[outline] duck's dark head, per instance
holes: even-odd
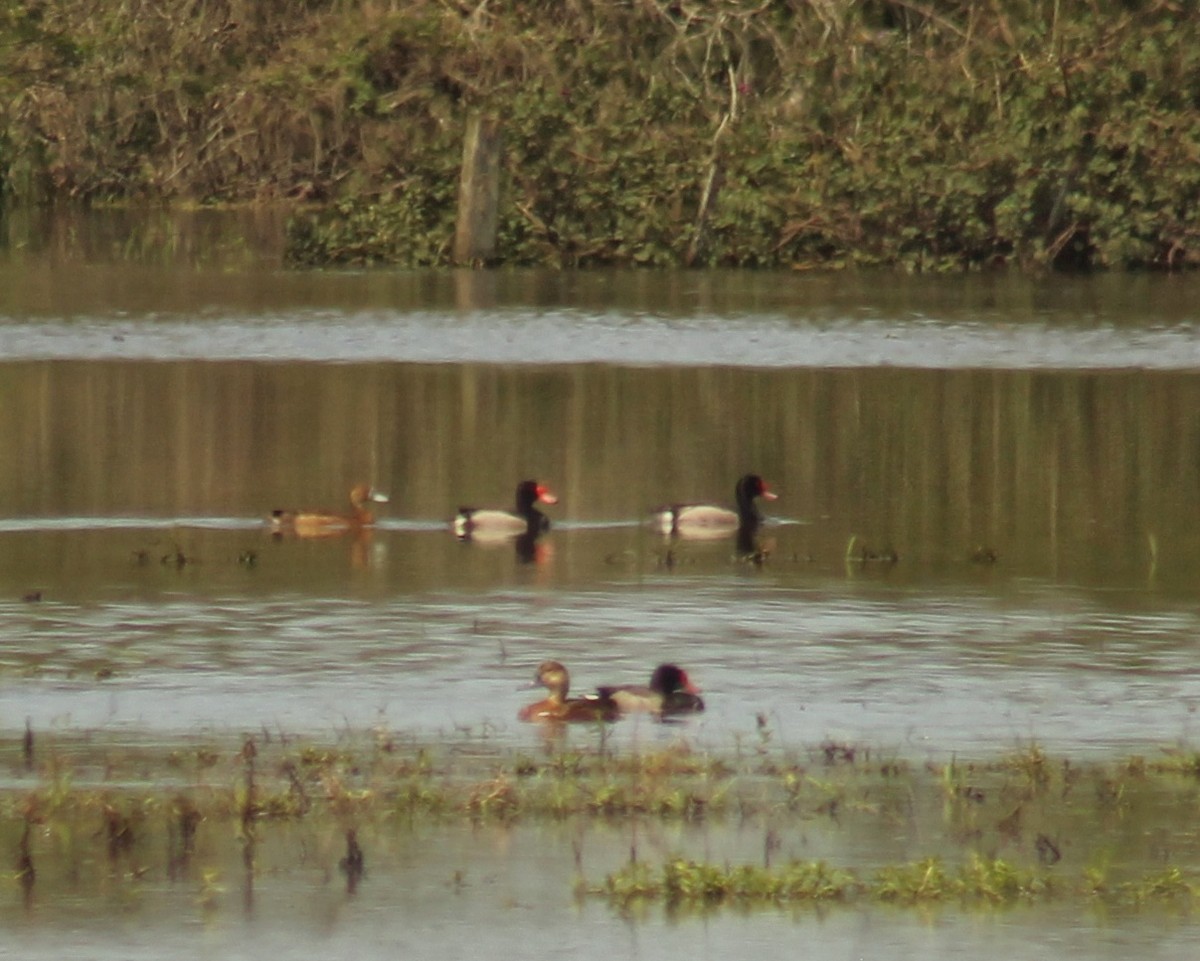
[[[550,528],[550,520],[535,507],[536,503],[555,504],[558,499],[547,487],[532,480],[520,482],[516,491],[516,513],[528,520],[527,533],[534,537]]]
[[[761,476],[754,474],[746,474],[739,479],[735,488],[735,497],[739,514],[743,523],[750,522],[757,522],[760,518],[754,502],[756,498],[761,497],[767,500],[774,500],[778,497],[768,486]]]
[[[527,513],[537,503],[553,504],[557,503],[557,497],[545,486],[534,480],[525,480],[518,484],[516,491],[516,507],[518,513]]]
[[[690,680],[685,670],[674,664],[666,663],[658,666],[653,673],[649,685],[652,691],[665,695],[682,691],[697,695],[699,691]]]
[[[739,501],[743,499],[750,500],[759,497],[769,500],[775,500],[777,496],[769,487],[760,475],[751,473],[741,477],[737,483],[734,494]]]

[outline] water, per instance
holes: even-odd
[[[4,270],[7,290],[0,297],[0,356],[24,359],[311,361],[358,363],[614,364],[618,365],[843,368],[899,367],[915,369],[1194,370],[1200,360],[1200,348],[1188,302],[1195,281],[1181,278],[1055,278],[1032,281],[1002,277],[937,278],[797,276],[718,272],[646,277],[631,273],[457,272],[302,274],[274,271],[225,275],[155,267],[82,265],[62,288],[52,266],[19,264]]]
[[[880,746],[902,754],[944,759],[953,753],[987,756],[1030,741],[1076,756],[1106,756],[1192,742],[1200,682],[1194,670],[1196,608],[1180,602],[1148,610],[1132,601],[1034,584],[1005,586],[1002,597],[986,587],[916,590],[883,582],[843,584],[738,570],[736,562],[714,556],[709,572],[617,571],[580,585],[568,555],[592,549],[609,557],[614,539],[592,530],[564,530],[551,537],[557,571],[522,570],[508,552],[473,550],[441,532],[376,534],[371,568],[330,571],[325,596],[305,596],[297,589],[309,545],[264,545],[256,569],[243,570],[231,560],[249,542],[244,534],[209,536],[194,571],[138,567],[103,599],[5,604],[10,643],[0,663],[8,679],[0,704],[8,728],[19,729],[29,717],[37,730],[78,728],[180,735],[198,731],[231,734],[261,727],[323,737],[377,723],[434,737],[468,729],[519,747],[529,735],[514,719],[537,662],[559,657],[575,669],[576,686],[645,681],[653,664],[666,659],[685,663],[708,697],[707,714],[688,725],[692,738],[718,749],[754,732],[761,713],[784,740],[798,745],[830,738]],[[405,576],[387,563],[394,554],[427,557],[447,548],[459,555],[455,576],[414,596],[394,593]],[[229,569],[214,597],[203,594],[208,567],[217,564],[222,543]],[[316,564],[348,567],[343,544],[320,544]]]
[[[1199,280],[1188,277],[915,278],[741,274],[285,273],[272,265],[145,261],[10,249],[0,274],[0,731],[12,744],[30,723],[42,743],[97,737],[107,744],[225,742],[259,730],[322,740],[380,725],[416,740],[529,750],[539,736],[514,720],[537,662],[553,656],[569,664],[577,687],[644,680],[659,660],[680,661],[703,688],[709,711],[681,726],[621,721],[613,735],[618,749],[685,742],[720,753],[762,737],[799,752],[831,739],[914,761],[993,757],[1033,742],[1074,758],[1108,759],[1195,745],[1200,418]],[[876,909],[623,919],[595,902],[573,905],[571,840],[545,825],[489,836],[458,827],[434,838],[373,837],[371,877],[352,898],[335,877],[336,838],[279,844],[274,868],[239,881],[235,852],[214,850],[226,888],[217,911],[197,908],[197,887],[156,876],[122,894],[46,881],[34,910],[4,912],[21,956],[180,954],[305,954],[314,942],[342,956],[375,958],[407,948],[474,957],[481,929],[503,950],[584,955],[757,957],[811,943],[839,957],[1020,956],[1052,944],[1075,957],[1189,957],[1196,930],[1187,918],[1066,916],[1052,908],[995,913],[942,911],[935,920]],[[642,524],[651,507],[670,500],[730,500],[735,477],[753,468],[779,490],[753,562],[737,556],[732,540],[671,543]],[[458,504],[507,505],[516,481],[530,475],[555,488],[554,527],[531,558],[506,545],[459,544],[446,526]],[[263,520],[274,506],[341,506],[353,482],[367,479],[393,495],[373,533],[314,541],[272,537]],[[617,862],[625,844],[594,828],[598,858]],[[119,913],[107,911],[110,896],[132,898]]]

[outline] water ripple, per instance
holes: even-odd
[[[10,360],[198,360],[544,364],[602,363],[640,365],[839,368],[886,366],[949,369],[1192,369],[1200,364],[1200,330],[1193,321],[1133,327],[1100,322],[1089,326],[1052,323],[1035,317],[967,320],[924,316],[872,316],[810,317],[770,314],[669,317],[614,311],[527,308],[485,311],[298,311],[272,315],[207,317],[164,315],[43,318],[33,323],[14,317],[0,319],[0,354]]]
[[[1100,610],[1074,598],[1036,595],[1002,603],[988,596],[904,595],[869,599],[742,587],[709,589],[700,605],[693,590],[678,586],[667,591],[578,591],[547,597],[520,592],[394,598],[368,602],[290,597],[262,603],[240,598],[25,608],[12,625],[0,663],[0,726],[17,729],[29,715],[43,728],[66,720],[83,727],[153,726],[165,732],[220,726],[252,729],[264,723],[303,733],[384,721],[401,730],[487,728],[521,740],[529,733],[512,720],[537,661],[554,656],[571,664],[581,690],[600,683],[639,681],[658,660],[680,660],[704,688],[711,710],[689,728],[696,737],[718,739],[754,735],[760,714],[778,737],[807,740],[835,737],[921,751],[1003,749],[1026,737],[1074,748],[1172,742],[1190,735],[1192,712],[1200,702],[1200,673],[1193,668],[1198,617],[1194,611],[1118,612]]]

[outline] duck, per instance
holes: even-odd
[[[675,504],[658,508],[654,513],[654,524],[665,534],[684,537],[720,537],[736,530],[752,532],[761,524],[762,518],[755,503],[756,498],[774,500],[778,497],[758,474],[749,473],[742,476],[735,485],[736,510],[712,504]]]
[[[703,712],[705,706],[699,690],[691,681],[686,671],[672,663],[663,663],[656,667],[647,686],[634,685],[602,686],[598,688],[599,697],[615,702],[621,714],[638,713],[650,713],[660,716]]]
[[[516,488],[514,512],[497,509],[483,509],[461,505],[453,521],[453,531],[460,540],[483,539],[505,539],[525,535],[535,538],[550,528],[550,519],[537,508],[538,503],[552,505],[557,503],[557,497],[545,486],[534,480],[526,480],[519,483]]]
[[[329,511],[314,511],[277,509],[272,511],[271,524],[276,533],[291,533],[301,537],[316,537],[335,536],[373,525],[375,520],[374,515],[367,505],[371,503],[387,503],[389,499],[386,494],[376,490],[369,484],[359,483],[352,488],[349,495],[351,510],[347,515]]]
[[[612,699],[600,693],[579,698],[568,698],[570,682],[567,668],[558,661],[549,660],[541,663],[536,671],[533,686],[543,686],[550,692],[546,698],[521,708],[517,715],[519,720],[529,722],[556,723],[614,721],[620,716],[620,709]]]

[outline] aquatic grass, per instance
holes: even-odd
[[[823,861],[795,861],[775,870],[747,864],[727,866],[674,857],[655,867],[643,862],[631,863],[606,876],[601,884],[581,884],[583,892],[625,910],[637,902],[713,907],[871,900],[902,906],[942,905],[973,906],[1007,906],[1063,900],[1098,900],[1115,906],[1138,907],[1161,902],[1194,902],[1200,889],[1180,868],[1169,868],[1112,887],[1087,870],[1075,881],[1020,867],[1002,859],[974,855],[957,868],[948,868],[940,858],[928,858],[908,863],[884,866],[869,874],[833,867]]]
[[[515,788],[506,776],[500,775],[492,780],[476,784],[466,801],[466,809],[472,816],[498,818],[503,820],[513,818],[521,808],[521,801]]]
[[[186,770],[205,770],[213,768],[220,762],[220,752],[212,747],[208,746],[202,746],[187,750],[172,750],[167,757],[167,762],[170,766]]]
[[[453,801],[448,798],[445,792],[432,785],[419,781],[410,781],[390,791],[387,797],[387,806],[393,814],[403,814],[412,817],[420,815],[443,815],[453,806]]]
[[[794,862],[777,871],[768,871],[749,865],[725,867],[675,857],[656,869],[641,863],[631,864],[608,876],[602,884],[587,889],[588,893],[601,895],[616,906],[625,907],[636,901],[663,901],[673,906],[686,903],[709,905],[755,902],[782,902],[843,900],[859,893],[861,883],[849,872],[833,868],[823,862]]]
[[[1171,751],[1164,752],[1164,756],[1152,762],[1146,762],[1144,758],[1136,757],[1129,759],[1126,765],[1127,772],[1132,774],[1150,772],[1158,774],[1174,774],[1184,777],[1200,780],[1200,751]]]
[[[669,751],[613,755],[571,750],[536,759],[522,753],[474,758],[440,757],[428,750],[408,753],[313,746],[251,745],[249,740],[239,752],[220,752],[208,747],[192,752],[169,751],[162,763],[185,776],[175,786],[224,797],[224,806],[252,817],[297,817],[314,810],[350,811],[378,804],[445,810],[457,805],[474,813],[498,806],[485,800],[497,784],[504,784],[506,817],[514,813],[659,813],[667,817],[736,812],[740,815],[778,811],[838,817],[849,813],[872,817],[910,805],[913,782],[932,782],[955,808],[991,810],[994,799],[1010,797],[1009,806],[1058,794],[1065,803],[1083,803],[1077,792],[1084,768],[1051,762],[1039,748],[983,764],[952,763],[913,769],[904,764],[851,760],[846,752],[816,770],[780,755],[742,759]],[[1151,766],[1138,761],[1087,767],[1098,799],[1125,797],[1130,784],[1179,777],[1181,791],[1190,790],[1191,759]],[[49,813],[88,791],[93,779],[76,785],[76,768],[65,757],[45,763],[33,795],[39,808]],[[143,761],[114,755],[104,761],[104,781],[119,781]],[[471,772],[481,766],[492,768],[482,780]]]
[[[1083,870],[1078,887],[1079,895],[1102,903],[1118,906],[1138,907],[1157,902],[1194,902],[1200,894],[1200,882],[1194,877],[1189,877],[1179,866],[1170,866],[1134,879],[1115,882],[1112,877],[1112,866],[1106,859],[1104,863],[1087,867]]]
[[[1026,785],[1033,791],[1044,790],[1049,784],[1053,775],[1051,761],[1038,744],[1031,744],[1023,749],[1010,755],[999,763],[1001,768],[1010,770],[1024,778]]]
[[[866,878],[848,869],[835,868],[822,861],[795,861],[775,870],[749,865],[724,866],[675,858],[655,869],[645,864],[631,864],[614,873],[590,891],[623,906],[634,900],[660,900],[672,905],[684,902],[715,904],[847,900],[860,897],[903,904],[926,902],[972,902],[1005,903],[1049,897],[1053,889],[1049,880],[998,859],[975,857],[956,871],[949,870],[939,859],[931,858],[908,864],[885,866]]]
[[[875,895],[882,900],[889,901],[910,902],[941,899],[948,887],[951,879],[940,859],[930,858],[916,863],[882,868],[875,875]]]
[[[372,733],[340,737],[332,745],[265,736],[185,747],[72,749],[41,735],[36,768],[0,792],[0,844],[6,844],[16,881],[37,885],[39,862],[52,847],[82,862],[119,863],[126,874],[142,872],[144,851],[167,850],[169,870],[182,872],[215,833],[240,838],[248,867],[263,840],[291,823],[344,838],[345,880],[369,883],[369,872],[351,870],[370,861],[369,832],[410,830],[420,822],[499,826],[568,821],[579,826],[630,824],[630,865],[583,889],[623,907],[639,901],[702,906],[868,899],[909,908],[927,904],[1010,905],[1066,898],[1135,908],[1162,902],[1193,904],[1200,843],[1190,821],[1199,791],[1193,755],[1175,750],[1158,759],[1132,758],[1077,764],[1026,744],[999,758],[919,764],[873,758],[868,748],[818,744],[797,752],[770,745],[763,752],[723,754],[678,746],[641,752],[570,748],[534,755],[526,751],[406,744]],[[642,824],[672,825],[683,838],[709,834],[692,828],[700,824],[762,830],[761,865],[715,864],[678,855],[654,868],[638,855]],[[800,840],[816,830],[836,844],[877,836],[884,844],[902,832],[924,857],[874,866],[855,854],[855,867],[795,858]],[[1155,825],[1162,839],[1150,853],[1141,824]],[[1151,856],[1165,859],[1140,877],[1134,868]],[[22,767],[19,744],[8,748],[14,770]],[[575,852],[578,874],[584,878],[581,842]]]
[[[1128,903],[1139,905],[1155,901],[1172,900],[1195,900],[1198,889],[1196,881],[1187,879],[1178,867],[1169,867],[1154,875],[1147,875],[1134,881],[1126,882],[1117,889],[1121,899]]]
[[[559,819],[577,815],[613,818],[643,815],[694,822],[711,814],[724,814],[730,801],[729,793],[722,785],[714,789],[689,778],[682,782],[667,779],[649,780],[602,771],[563,778],[552,773],[514,778],[505,773],[472,786],[465,801],[465,809],[472,817],[509,819],[523,817]]]
[[[1052,889],[1051,879],[998,858],[986,858],[974,853],[957,871],[950,871],[937,859],[926,859],[914,864],[881,869],[875,876],[871,891],[878,899],[908,903],[932,900],[983,901],[993,903],[1008,903],[1050,896]]]

